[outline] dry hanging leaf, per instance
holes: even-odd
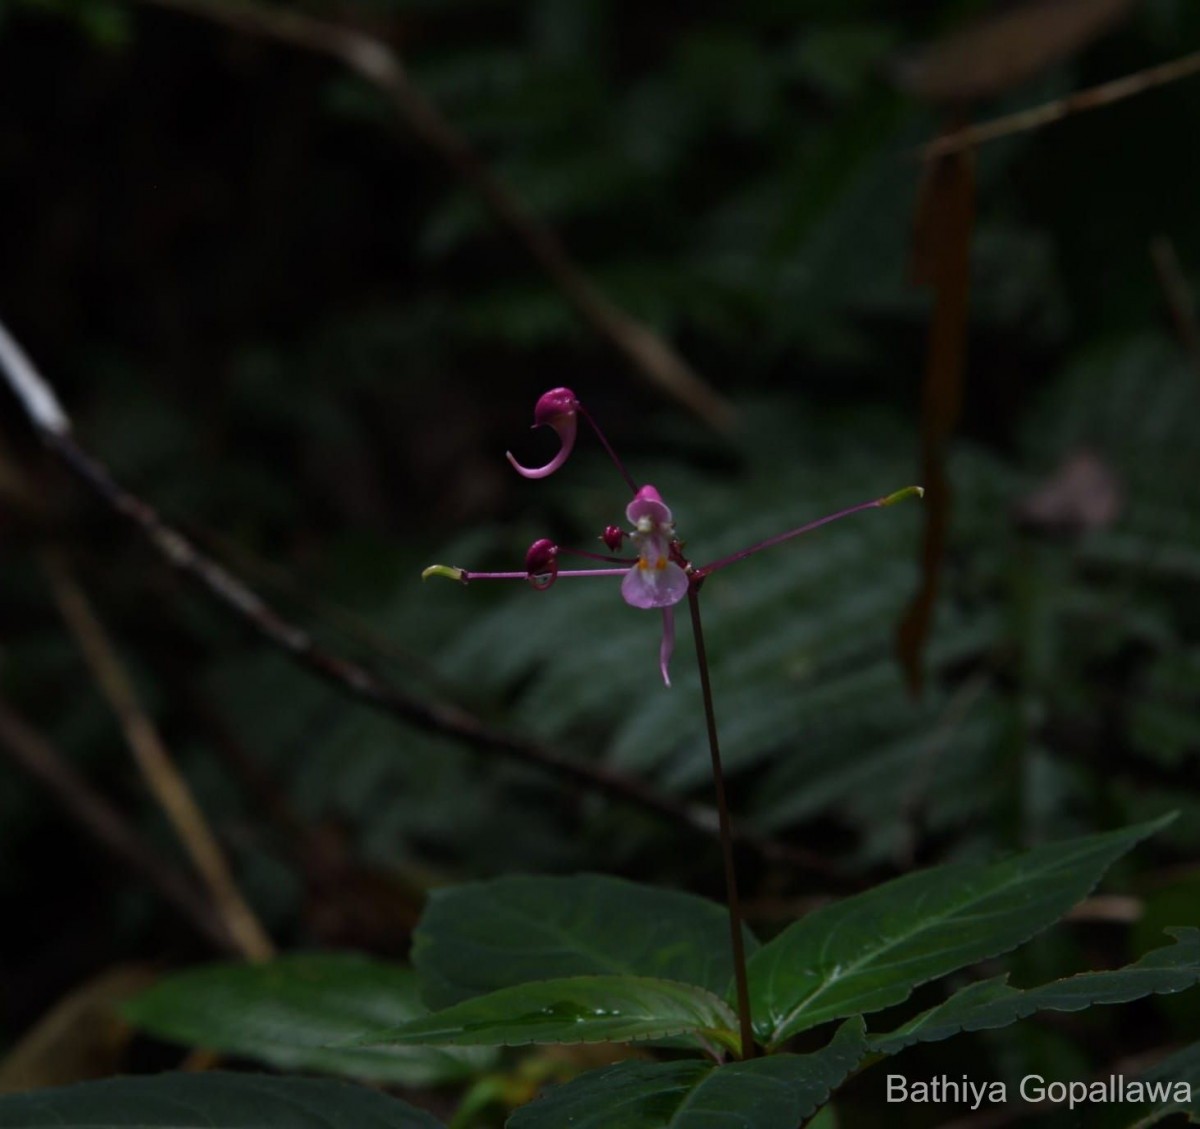
[[[1040,0],[970,25],[935,42],[919,55],[901,64],[897,78],[903,89],[930,101],[964,101],[995,95],[1017,85],[1064,58],[1070,57],[1119,21],[1132,6],[1133,0]]]
[[[911,265],[912,282],[932,288],[933,302],[922,396],[921,448],[921,480],[925,489],[921,583],[897,630],[897,652],[911,692],[919,696],[923,685],[923,655],[933,617],[950,517],[951,487],[945,472],[945,449],[961,411],[965,375],[969,309],[970,245],[975,213],[974,159],[971,153],[956,153],[927,164],[917,203]]]

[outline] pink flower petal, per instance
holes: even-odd
[[[662,568],[640,562],[627,571],[621,585],[622,596],[629,605],[641,609],[664,608],[680,602],[687,594],[689,583],[687,575],[681,567],[673,562],[665,561]]]
[[[531,479],[538,479],[546,477],[553,473],[563,465],[571,453],[575,442],[577,430],[576,416],[572,413],[560,415],[546,420],[547,425],[553,427],[560,437],[562,445],[559,451],[553,459],[542,467],[527,468],[518,463],[511,452],[506,452],[506,457],[515,470],[524,477]]]
[[[656,526],[672,522],[671,510],[666,506],[656,488],[650,484],[640,488],[626,510],[626,518],[635,525],[643,518],[648,517]]]
[[[675,635],[674,612],[673,607],[666,607],[662,609],[663,623],[663,633],[660,648],[660,669],[665,685],[670,688],[669,665],[673,653],[675,642]]]

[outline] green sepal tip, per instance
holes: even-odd
[[[422,579],[426,580],[432,576],[438,576],[457,581],[463,581],[465,573],[463,569],[439,564],[435,564],[425,568],[422,572]]]
[[[882,507],[890,506],[912,497],[923,498],[925,492],[924,487],[917,485],[913,485],[901,489],[879,500],[879,505]]]

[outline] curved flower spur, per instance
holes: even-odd
[[[422,577],[441,576],[465,583],[480,580],[525,580],[537,589],[547,589],[560,578],[622,577],[620,592],[625,602],[636,609],[661,609],[663,628],[658,662],[664,683],[670,686],[669,665],[674,646],[674,606],[698,589],[707,576],[758,552],[842,518],[867,509],[887,507],[906,498],[923,496],[923,488],[914,486],[844,509],[763,541],[707,565],[696,566],[684,556],[682,544],[676,536],[672,514],[655,485],[637,485],[598,426],[571,389],[560,387],[543,394],[535,406],[533,427],[550,426],[560,435],[560,449],[548,463],[539,467],[524,467],[508,452],[508,461],[521,476],[532,479],[545,478],[563,466],[574,448],[580,415],[591,427],[634,495],[625,511],[628,530],[610,524],[599,537],[609,554],[562,547],[547,538],[535,541],[526,554],[524,571],[474,572],[457,567],[436,564],[425,569]],[[565,553],[618,567],[560,569],[559,558]],[[637,556],[617,556],[627,540]]]
[[[508,461],[525,478],[544,478],[562,467],[574,448],[580,416],[590,425],[634,496],[624,511],[630,529],[608,525],[599,538],[609,553],[564,548],[549,539],[538,539],[527,551],[524,571],[475,573],[455,566],[433,565],[423,571],[423,578],[436,575],[460,581],[522,579],[539,589],[549,589],[558,579],[621,576],[621,597],[635,609],[661,609],[663,627],[658,664],[664,681],[669,687],[669,665],[675,638],[674,607],[687,597],[693,632],[713,772],[728,905],[742,1057],[756,1054],[730,821],[721,764],[718,733],[698,600],[699,588],[709,575],[760,551],[856,512],[889,506],[904,499],[924,495],[917,485],[837,512],[768,539],[699,568],[684,556],[682,543],[676,536],[672,513],[653,484],[637,485],[593,419],[571,390],[559,387],[544,394],[535,407],[534,426],[551,426],[560,436],[560,451],[542,467],[524,467],[508,452]],[[559,561],[564,553],[587,558],[608,567],[560,570]],[[628,541],[636,556],[619,556]]]

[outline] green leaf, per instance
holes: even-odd
[[[1190,1123],[1200,1122],[1200,1041],[1183,1048],[1133,1080],[1146,1088],[1139,1100],[1155,1102],[1153,1106],[1139,1110],[1143,1115],[1136,1123],[1137,1127],[1148,1126],[1175,1112],[1186,1112]]]
[[[648,1039],[680,1034],[696,1034],[735,1049],[738,1044],[736,1016],[720,998],[701,987],[667,980],[625,976],[596,976],[537,981],[511,987],[465,1001],[393,1029],[369,1033],[355,1042],[359,1046],[439,1044],[470,1045],[520,1045],[532,1043],[579,1043]]]
[[[487,1053],[425,1048],[384,1049],[331,1047],[334,1043],[345,1043],[369,1026],[395,1026],[427,1014],[428,1010],[419,1000],[415,972],[350,954],[303,954],[286,956],[264,964],[220,964],[194,969],[166,978],[130,1002],[123,1010],[132,1022],[160,1038],[256,1059],[284,1069],[306,1069],[413,1086],[432,1085],[466,1076],[487,1065]]]
[[[559,1129],[566,1124],[576,1129],[609,1129],[616,1124],[625,1129],[793,1129],[816,1109],[859,1063],[865,1050],[860,1019],[844,1024],[827,1047],[809,1055],[782,1054],[716,1066],[702,1061],[624,1062],[583,1075],[548,1092],[510,1117],[505,1129]]]
[[[805,1129],[838,1129],[838,1123],[835,1106],[831,1102],[822,1107],[805,1126]]]
[[[1200,929],[1190,928],[1172,931],[1177,943],[1150,952],[1136,962],[1121,969],[1081,974],[1025,990],[1010,988],[1002,977],[970,985],[939,1005],[924,1012],[889,1034],[869,1037],[872,1051],[891,1055],[914,1043],[938,1041],[962,1032],[1004,1027],[1040,1010],[1072,1012],[1099,1004],[1118,1004],[1149,995],[1179,992],[1200,982]]]
[[[904,1000],[917,985],[982,959],[1009,950],[1050,925],[1090,891],[1110,864],[1139,841],[1170,822],[1171,817],[1108,833],[1043,846],[995,864],[955,863],[906,876],[815,912],[790,927],[751,958],[748,970],[756,1030],[764,1041],[774,1045],[800,1031],[835,1018],[878,1010]]]
[[[429,1114],[379,1092],[335,1081],[214,1072],[109,1079],[24,1094],[0,1096],[0,1129],[114,1129],[125,1126],[136,1129],[244,1129],[251,1126],[275,1129],[441,1129],[442,1124]]]
[[[727,913],[722,906],[694,896],[597,875],[567,877],[514,876],[434,891],[414,936],[413,960],[420,975],[423,999],[432,1007],[444,1007],[494,990],[531,981],[577,976],[629,975],[687,982],[724,995],[732,976]],[[757,941],[747,932],[748,953],[757,948]]]

